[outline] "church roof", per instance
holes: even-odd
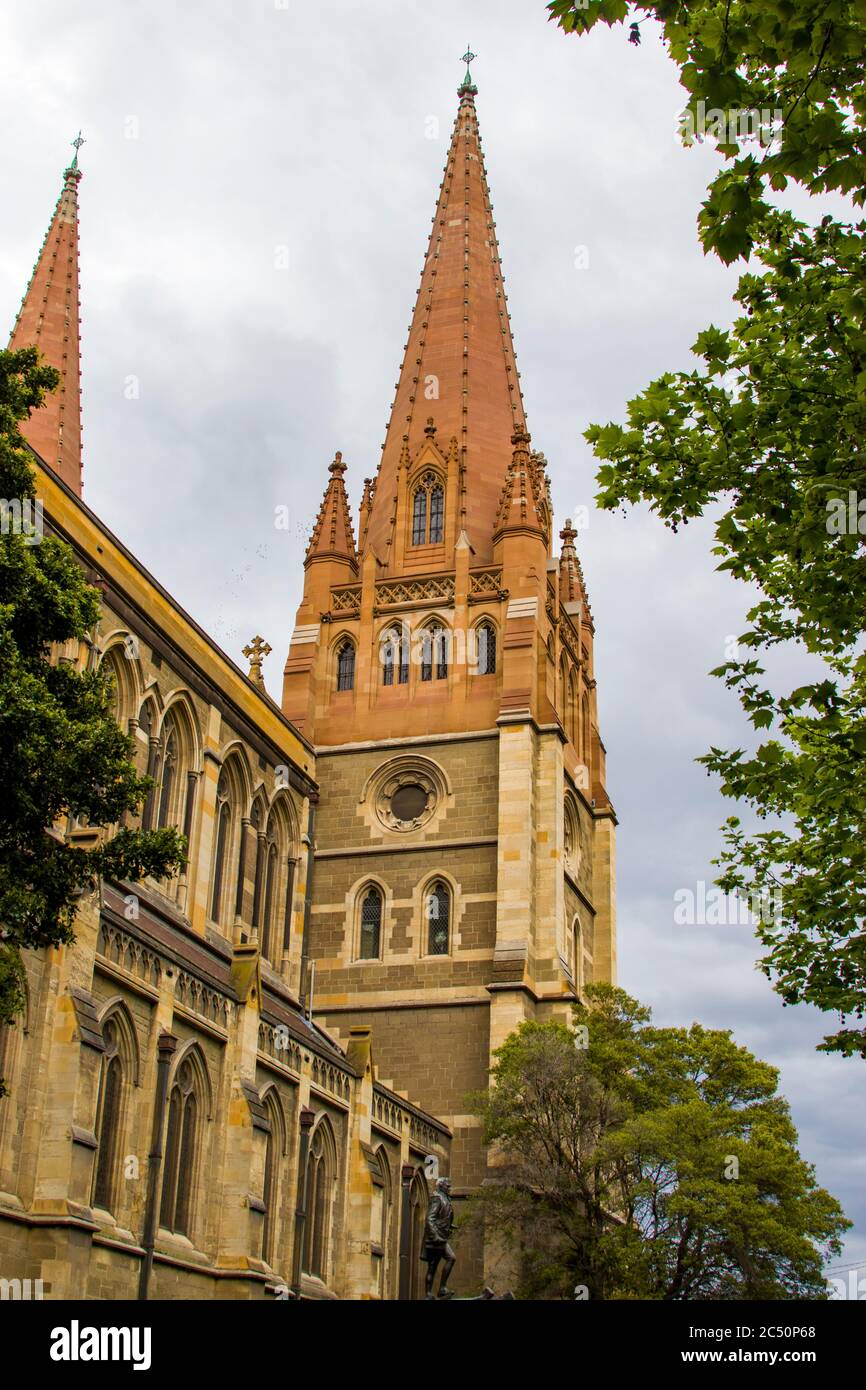
[[[23,436],[44,461],[80,496],[82,491],[82,439],[80,393],[79,259],[77,186],[81,178],[76,156],[64,173],[63,187],[9,341],[10,350],[36,345],[45,360],[61,374],[57,391],[47,394],[44,405],[20,425]]]
[[[428,417],[433,417],[439,439],[456,438],[461,475],[456,532],[466,531],[480,564],[491,559],[494,526],[512,454],[511,437],[525,427],[525,417],[475,106],[475,87],[468,73],[458,91],[459,103],[419,288],[380,464],[366,531],[366,544],[385,557],[394,519],[393,506],[401,457],[414,454],[424,439]]]

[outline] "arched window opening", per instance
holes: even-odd
[[[576,707],[577,701],[574,680],[572,676],[569,676],[567,691],[566,722],[566,733],[572,745],[576,747],[576,729],[575,725],[576,715]]]
[[[217,827],[212,886],[211,917],[216,924],[221,922],[223,890],[231,827],[232,809],[228,779],[224,771],[220,775],[217,791]]]
[[[573,976],[575,992],[581,996],[583,985],[583,949],[580,919],[576,916],[573,923]]]
[[[93,1204],[109,1211],[114,1204],[122,1119],[123,1083],[123,1067],[121,1059],[118,1025],[114,1019],[108,1019],[103,1026],[102,1032],[105,1049],[103,1057],[97,1113],[96,1135],[98,1146],[93,1186]]]
[[[379,1205],[376,1235],[381,1251],[378,1274],[378,1290],[380,1298],[387,1298],[390,1284],[390,1248],[392,1221],[392,1189],[390,1168],[387,1152],[384,1146],[379,1146],[375,1155],[381,1182],[376,1195]]]
[[[426,682],[435,679],[447,679],[448,671],[448,633],[441,625],[435,625],[425,629],[422,633],[421,642],[421,679]]]
[[[254,891],[251,923],[258,936],[261,951],[264,955],[262,909],[267,850],[267,846],[264,828],[264,813],[260,801],[255,801],[250,814],[250,827],[255,839],[253,870]],[[244,873],[243,856],[239,872],[239,877],[243,878]],[[239,893],[243,892],[243,887],[239,884]]]
[[[425,473],[413,494],[412,523],[412,545],[441,544],[444,538],[444,488],[433,473]]]
[[[396,683],[407,684],[409,676],[409,646],[408,635],[397,629],[389,629],[381,638],[381,657],[383,672],[383,685],[392,686]]]
[[[355,647],[347,638],[342,644],[339,649],[337,661],[337,691],[350,691],[354,689],[355,666]]]
[[[430,497],[430,530],[429,539],[431,544],[442,542],[444,533],[444,493],[442,487],[438,485],[431,490]]]
[[[447,885],[441,880],[432,885],[426,896],[427,936],[427,954],[432,955],[447,955],[449,950],[451,906],[451,896]]]
[[[383,900],[380,890],[371,886],[364,895],[361,906],[360,935],[360,946],[359,955],[361,959],[380,959]]]
[[[476,630],[477,652],[477,670],[479,675],[485,675],[494,674],[496,670],[496,631],[490,623],[482,623]]]
[[[174,810],[174,795],[178,774],[178,741],[176,730],[170,726],[165,737],[162,765],[162,778],[157,823],[160,828],[168,826],[172,821],[172,814]]]
[[[282,1118],[278,1102],[271,1093],[268,1097],[266,1105],[270,1127],[267,1137],[263,1189],[264,1215],[262,1239],[262,1260],[272,1265],[276,1244],[276,1237],[278,1232],[280,1187],[279,1180],[280,1165],[279,1160],[283,1147]]]
[[[279,869],[277,847],[271,830],[266,853],[265,882],[263,912],[261,935],[261,954],[273,964],[278,950],[275,916],[275,905],[276,887]]]
[[[580,733],[582,744],[582,756],[584,764],[589,768],[591,761],[591,740],[590,709],[588,697],[584,693],[581,703],[581,728]]]
[[[566,864],[570,866],[574,862],[575,840],[575,831],[573,818],[569,808],[566,806],[564,817],[564,857]]]
[[[199,1107],[195,1091],[195,1076],[192,1064],[186,1059],[181,1064],[170,1094],[164,1171],[160,1212],[160,1224],[164,1229],[189,1237],[191,1231],[194,1172],[197,1154],[197,1128]]]
[[[414,495],[413,514],[413,527],[412,542],[413,546],[422,545],[426,542],[427,526],[427,491],[421,487]]]
[[[307,1162],[306,1185],[306,1211],[302,1265],[304,1272],[327,1282],[330,1246],[333,1194],[336,1172],[333,1141],[328,1123],[322,1119],[316,1128],[312,1137]]]
[[[124,656],[124,646],[116,644],[106,652],[100,666],[100,670],[111,677],[114,683],[114,695],[113,704],[115,718],[122,728],[126,729],[130,718],[134,713],[136,705],[134,677],[130,671],[132,652]]]
[[[428,1203],[429,1202],[427,1187],[422,1171],[418,1170],[411,1184],[409,1201],[410,1245],[410,1296],[414,1301],[424,1297],[424,1289],[425,1266],[421,1262]]]

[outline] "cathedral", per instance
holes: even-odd
[[[24,426],[48,530],[69,542],[101,595],[102,619],[87,641],[53,655],[82,669],[108,663],[116,688],[116,714],[153,786],[134,826],[175,826],[189,839],[188,862],[177,879],[103,884],[80,900],[74,945],[27,953],[27,1014],[0,1034],[0,1068],[10,1092],[0,1103],[0,1273],[49,1297],[411,1299],[424,1296],[420,1252],[432,1177],[449,1174],[457,1217],[492,1171],[471,1097],[486,1087],[493,1053],[523,1020],[565,1018],[587,982],[615,980],[614,811],[607,794],[593,659],[594,624],[570,521],[556,533],[545,458],[528,431],[478,125],[475,84],[467,67],[382,452],[353,519],[340,452],[327,469],[277,705],[261,679],[262,638],[251,639],[242,672],[82,501],[78,257],[78,154],[71,164],[9,345],[36,345],[61,375],[60,387]],[[472,1293],[504,1276],[495,1251],[470,1230],[458,1240],[454,1288]],[[72,845],[112,832],[70,821],[61,831]]]

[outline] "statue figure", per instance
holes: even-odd
[[[426,1299],[434,1299],[433,1288],[436,1271],[440,1263],[444,1261],[437,1298],[444,1299],[454,1298],[453,1294],[446,1286],[455,1263],[455,1254],[449,1242],[454,1222],[453,1205],[450,1197],[451,1183],[447,1177],[439,1177],[428,1207],[425,1227],[424,1242],[421,1258],[427,1263],[426,1285]]]

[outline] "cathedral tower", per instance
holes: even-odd
[[[522,1020],[562,1017],[587,982],[615,976],[614,813],[607,795],[593,666],[593,623],[570,521],[561,530],[558,556],[545,460],[528,433],[475,107],[476,88],[467,69],[377,477],[365,481],[356,541],[344,484],[345,464],[337,454],[307,553],[304,589],[285,669],[283,709],[315,746],[321,792],[306,952],[315,969],[314,1011],[330,1030],[373,1024],[379,1073],[447,1121],[454,1133],[452,1176],[456,1197],[478,1188],[487,1163],[466,1094],[485,1088],[492,1053]]]
[[[77,162],[81,136],[74,141],[76,154],[64,173],[63,187],[9,341],[10,350],[36,345],[46,362],[58,371],[61,379],[55,392],[47,394],[44,405],[20,426],[24,436],[43,461],[80,497],[82,490],[82,442],[80,393],[79,251],[78,244],[78,184],[82,176]]]

